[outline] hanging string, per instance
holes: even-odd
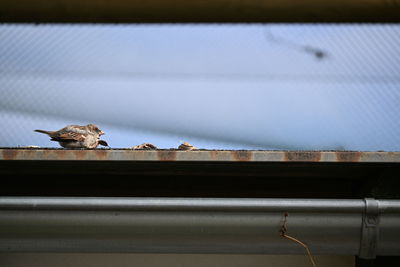
[[[288,239],[299,244],[305,248],[308,256],[313,267],[317,267],[315,261],[311,252],[306,244],[295,238],[291,236],[287,235],[287,226],[286,226],[288,214],[287,211],[284,215],[284,219],[280,232],[280,236],[284,238]]]

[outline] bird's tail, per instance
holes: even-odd
[[[42,130],[37,129],[33,131],[37,132],[42,133],[49,135],[50,135],[54,132]]]

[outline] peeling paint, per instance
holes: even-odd
[[[251,161],[253,156],[253,153],[250,151],[233,151],[231,152],[235,161]]]
[[[4,161],[5,160],[14,160],[16,157],[18,153],[18,150],[14,150],[8,149],[7,150],[3,150],[2,153]]]
[[[344,162],[356,162],[360,161],[360,160],[362,153],[363,152],[335,152],[336,154],[337,161]]]
[[[175,151],[156,151],[158,160],[163,161],[176,161],[176,157],[177,157],[176,153],[178,153]]]
[[[286,151],[285,154],[284,161],[288,161],[305,162],[317,162],[321,160],[321,152],[313,151]]]

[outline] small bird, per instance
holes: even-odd
[[[46,134],[51,137],[51,141],[57,141],[62,147],[67,148],[81,148],[92,149],[96,148],[99,144],[104,146],[108,146],[107,142],[103,140],[100,140],[100,136],[105,134],[95,124],[89,124],[85,126],[73,125],[69,125],[57,131],[35,130],[37,132]]]

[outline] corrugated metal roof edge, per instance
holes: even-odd
[[[185,151],[174,149],[141,150],[125,149],[110,149],[78,150],[50,148],[0,148],[0,160],[50,160],[63,161],[67,160],[72,161],[137,161],[197,161],[234,162],[360,162],[371,163],[375,162],[380,163],[400,163],[400,152],[368,151],[370,152],[350,151],[312,151],[250,150],[202,150],[204,149]]]

